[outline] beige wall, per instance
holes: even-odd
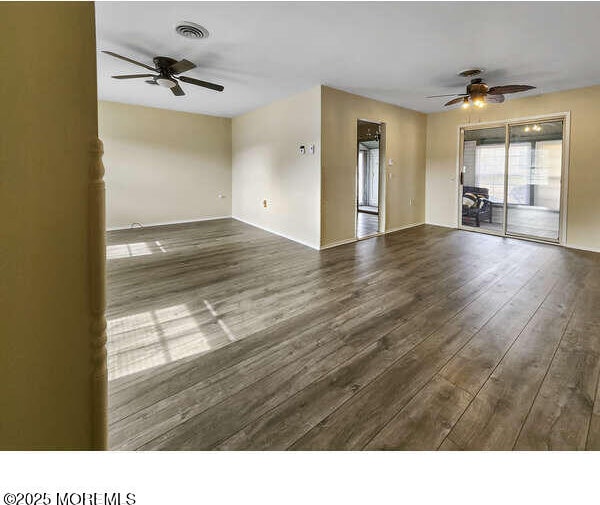
[[[321,244],[325,246],[353,239],[355,235],[355,215],[357,147],[357,119],[386,123],[385,142],[386,184],[385,213],[387,231],[424,222],[425,216],[425,148],[426,116],[421,113],[323,86],[322,91],[322,211]],[[391,157],[393,165],[387,165]]]
[[[320,230],[320,181],[321,95],[320,86],[271,104],[233,119],[232,128],[233,166],[233,217],[287,237],[315,248],[319,248]],[[303,144],[307,146],[315,144],[315,154],[300,155],[298,147]],[[266,199],[269,204],[266,209],[262,202]]]
[[[107,202],[107,225],[108,229],[129,227],[135,221],[145,225],[231,216],[231,119],[109,102],[99,102],[99,132],[105,146],[104,164],[106,168]]]
[[[491,105],[480,111],[465,111],[461,109],[427,115],[427,223],[456,227],[458,218],[456,181],[458,150],[458,127],[462,124],[502,120],[571,111],[569,179],[568,183],[567,246],[600,251],[600,135],[600,86],[586,88],[517,99],[513,98],[500,105]]]
[[[91,327],[87,232],[88,220],[88,182],[92,157],[90,150],[97,135],[96,68],[93,3],[4,3],[0,4],[0,62],[15,62],[14,71],[7,71],[0,82],[2,129],[0,136],[0,339],[0,449],[88,449],[92,447]]]

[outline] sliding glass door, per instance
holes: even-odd
[[[463,166],[461,176],[461,222],[464,227],[471,227],[494,233],[503,233],[504,225],[504,206],[505,164],[506,149],[505,138],[506,134],[505,126],[490,128],[483,128],[464,131],[463,146]]]
[[[461,133],[461,161],[459,207],[461,228],[507,236],[515,236],[555,242],[560,242],[561,230],[564,151],[563,146],[565,123],[564,117],[534,121],[507,122],[501,125],[489,127],[462,128]]]
[[[561,187],[563,139],[563,120],[509,126],[510,138],[507,186],[507,220],[506,233],[510,235],[520,235],[553,241],[559,241],[561,198]]]

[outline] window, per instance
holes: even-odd
[[[475,171],[475,186],[488,188],[489,192],[489,199],[495,203],[504,203],[504,192],[505,150],[504,144],[494,144],[492,145],[477,145],[475,151],[475,165],[477,168]]]

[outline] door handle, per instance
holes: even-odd
[[[464,180],[464,172],[461,171],[460,174],[460,184],[462,187]]]

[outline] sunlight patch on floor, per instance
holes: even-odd
[[[151,255],[152,252],[148,243],[144,242],[139,242],[137,243],[123,244],[111,245],[107,246],[107,258],[108,260],[147,255]]]
[[[229,340],[233,342],[233,341],[237,340],[234,335],[219,315],[214,309],[208,300],[203,300],[204,304],[211,314],[216,320],[219,325]]]
[[[109,381],[168,363],[196,354],[202,353],[211,349],[209,342],[199,329],[198,323],[185,303],[173,306],[110,319],[107,322],[108,346],[109,354],[108,359]]]

